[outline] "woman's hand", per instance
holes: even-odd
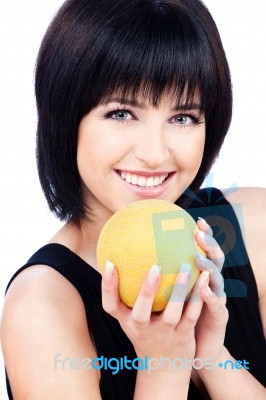
[[[226,295],[224,291],[224,281],[220,272],[224,262],[224,255],[220,247],[214,238],[210,226],[203,219],[199,219],[198,226],[200,230],[196,237],[198,243],[201,248],[205,250],[207,257],[201,256],[197,256],[197,264],[200,269],[209,273],[209,284],[199,290],[201,297],[204,302],[203,308],[195,329],[196,345],[196,352],[195,357],[203,359],[212,358],[216,361],[219,361],[219,357],[224,349],[224,340],[226,327],[228,319],[228,311],[226,307]]]
[[[191,367],[180,370],[172,367],[172,359],[188,357],[193,360],[195,353],[195,343],[194,328],[201,312],[203,303],[202,298],[198,301],[185,304],[185,298],[190,279],[189,266],[185,264],[182,271],[178,274],[170,299],[164,311],[160,313],[151,313],[155,294],[160,282],[160,268],[156,266],[152,267],[142,283],[141,289],[133,308],[133,310],[121,302],[118,290],[118,274],[112,263],[107,262],[102,281],[102,301],[104,310],[118,320],[122,328],[132,343],[138,357],[148,357],[148,370],[138,371],[137,376],[134,396],[134,400],[159,400],[167,398],[169,400],[186,400],[187,396],[191,374]],[[165,361],[161,362],[162,357]]]
[[[160,282],[160,270],[158,266],[153,266],[145,278],[133,309],[130,308],[121,302],[118,290],[118,274],[112,263],[108,262],[103,276],[102,285],[102,295],[103,307],[107,312],[118,320],[122,328],[132,343],[139,358],[146,356],[150,358],[162,357],[171,359],[187,357],[193,360],[195,353],[195,342],[194,329],[200,315],[202,308],[203,302],[198,295],[198,301],[194,301],[185,303],[186,294],[190,279],[189,267],[186,263],[178,275],[169,301],[164,311],[160,313],[151,313],[154,297]],[[202,273],[197,282],[198,283],[193,292],[195,296],[199,293],[199,288],[204,286],[206,282],[206,275]]]

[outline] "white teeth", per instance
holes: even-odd
[[[141,187],[155,187],[163,183],[168,176],[168,174],[154,177],[148,177],[122,172],[121,175],[122,179],[123,179],[128,183],[132,184],[133,185],[137,185]]]
[[[146,180],[146,185],[147,187],[151,187],[154,186],[154,181],[153,177],[151,177]]]
[[[155,177],[154,180],[154,185],[157,186],[160,184],[160,178],[159,177]]]
[[[145,187],[146,185],[146,178],[144,177],[139,177],[138,180],[138,186],[140,186]]]
[[[127,173],[126,176],[126,182],[131,183],[132,181],[132,175]]]
[[[131,183],[135,185],[139,184],[138,183],[138,179],[137,175],[132,175],[132,182]]]

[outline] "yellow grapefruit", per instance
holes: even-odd
[[[162,275],[160,285],[155,297],[152,309],[154,311],[160,311],[164,309],[169,299],[178,272],[183,264],[187,263],[191,265],[191,278],[187,296],[190,294],[200,272],[195,263],[195,258],[198,253],[206,254],[196,243],[195,234],[198,229],[196,224],[192,217],[183,209],[170,202],[162,200],[142,200],[130,204],[116,212],[105,224],[100,234],[97,245],[97,262],[102,273],[107,260],[113,262],[118,271],[119,279],[119,291],[121,299],[128,307],[133,307],[139,292],[143,279],[153,264],[160,265]]]

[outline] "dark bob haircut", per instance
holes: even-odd
[[[36,68],[36,95],[38,114],[37,147],[37,165],[41,184],[50,208],[61,220],[77,222],[92,215],[89,205],[84,204],[81,187],[81,181],[77,167],[77,139],[78,129],[81,119],[95,107],[114,93],[133,98],[140,95],[154,106],[158,106],[162,97],[169,94],[174,101],[188,104],[192,101],[196,90],[200,97],[201,111],[205,114],[206,126],[206,141],[202,163],[197,175],[188,189],[197,190],[201,185],[214,160],[218,155],[231,121],[232,107],[232,95],[230,73],[226,58],[217,28],[210,14],[204,4],[197,0],[70,0],[65,2],[53,20],[44,37],[38,56]]]

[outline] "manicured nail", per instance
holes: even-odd
[[[179,284],[180,283],[185,283],[189,280],[190,276],[191,267],[190,264],[186,263],[183,263],[181,267],[177,278]]]
[[[198,221],[199,219],[202,223],[207,225],[207,224],[206,220],[200,217],[198,217]]]
[[[207,261],[207,259],[203,254],[199,253],[198,252],[197,256],[201,262],[206,263]]]
[[[187,263],[183,263],[180,269],[180,272],[184,273],[186,272],[190,272],[191,268],[191,265]]]
[[[155,284],[160,274],[161,270],[161,268],[159,266],[155,265],[153,265],[149,271],[148,276],[148,282],[151,284]]]
[[[104,273],[104,278],[107,280],[111,280],[111,279],[113,275],[114,268],[114,264],[112,262],[108,261],[107,261],[105,266]]]
[[[209,281],[209,271],[204,271],[201,273],[200,280],[200,286],[203,287],[207,285]]]
[[[205,237],[205,233],[201,231],[199,231],[198,236],[202,239],[206,240]]]

